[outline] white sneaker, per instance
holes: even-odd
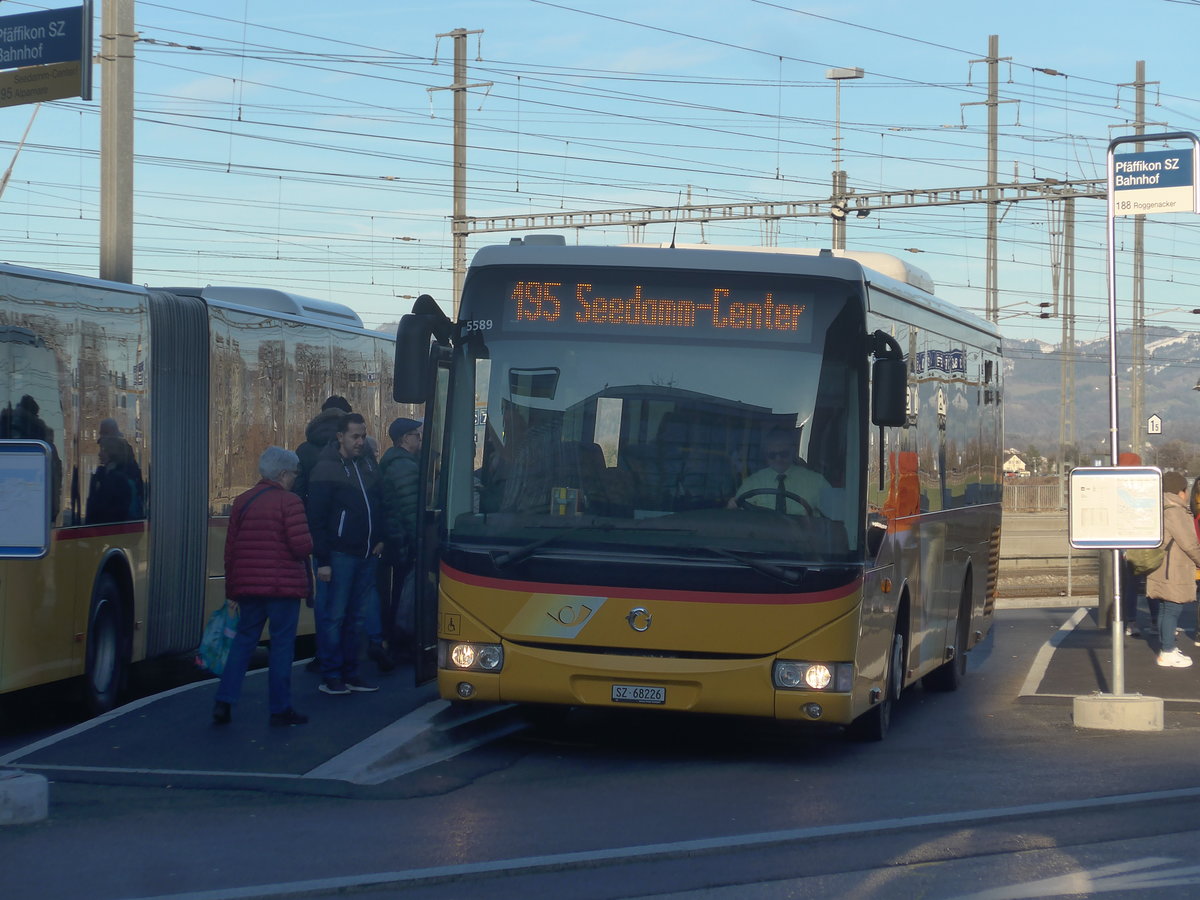
[[[1189,667],[1193,664],[1193,660],[1185,655],[1177,648],[1169,652],[1160,653],[1157,659],[1157,664],[1162,667],[1167,667],[1184,668]]]

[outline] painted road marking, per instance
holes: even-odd
[[[1045,675],[1055,650],[1070,634],[1088,613],[1087,608],[1081,607],[1045,642],[1038,652],[1018,696],[1032,696],[1037,695],[1037,691]],[[1062,695],[1044,695],[1048,696],[1064,696]]]
[[[141,897],[129,900],[245,900],[374,887],[440,883],[474,876],[526,874],[567,871],[578,868],[594,868],[597,864],[668,859],[806,841],[821,838],[907,830],[955,824],[1021,819],[1035,816],[1200,798],[1200,787],[1009,807],[888,819],[693,840],[461,864],[282,883],[243,886]],[[1141,887],[1194,882],[1165,879],[1200,877],[1200,866],[1141,876],[1113,873],[1122,877],[1148,879],[1136,882]],[[1029,886],[1024,893],[972,895],[970,900],[1002,900],[1046,896]],[[1148,858],[1153,864],[1177,862],[1167,858]]]
[[[1183,860],[1161,857],[1147,857],[1026,883],[996,888],[959,897],[953,900],[1021,900],[1066,895],[1083,895],[1119,891],[1131,896],[1150,888],[1200,884],[1200,865],[1179,865]],[[1174,868],[1154,868],[1174,865]]]

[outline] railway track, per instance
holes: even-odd
[[[1098,566],[1095,558],[1074,561],[1069,570],[1064,560],[1054,560],[1055,564],[1038,565],[1027,559],[1014,566],[1012,560],[1002,560],[997,586],[997,593],[999,598],[1018,598],[1056,596],[1089,597],[1095,599],[1099,588]]]

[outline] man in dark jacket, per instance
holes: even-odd
[[[321,452],[334,440],[340,421],[345,414],[352,412],[351,404],[342,396],[332,395],[324,401],[320,413],[309,422],[305,430],[306,440],[297,447],[295,451],[300,460],[299,469],[293,489],[303,501],[307,502],[309,478]]]
[[[415,557],[417,514],[420,498],[419,458],[423,436],[421,422],[410,418],[396,418],[389,427],[389,436],[393,445],[380,460],[382,499],[386,528],[386,559],[392,570],[390,596],[384,610],[383,625],[393,652],[411,645],[414,628],[411,585],[405,592],[405,581],[412,570]]]
[[[310,475],[308,494],[308,519],[314,545],[318,581],[328,584],[326,590],[317,593],[315,613],[323,692],[337,695],[379,689],[357,677],[364,609],[376,584],[376,570],[384,533],[379,504],[378,466],[365,452],[366,423],[360,414],[350,412],[342,416],[333,441],[321,454]]]
[[[309,476],[321,453],[333,441],[342,418],[346,414],[352,412],[351,404],[341,395],[331,395],[323,403],[320,411],[307,425],[305,431],[306,440],[299,445],[295,451],[299,459],[298,472],[292,489],[307,506]],[[317,581],[314,601],[321,599],[328,588],[326,582]],[[306,667],[306,671],[315,673],[320,671],[319,653]]]

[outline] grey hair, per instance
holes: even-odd
[[[279,481],[285,472],[297,470],[299,466],[299,458],[295,452],[278,446],[270,446],[262,452],[259,461],[259,470],[262,477],[272,481]]]

